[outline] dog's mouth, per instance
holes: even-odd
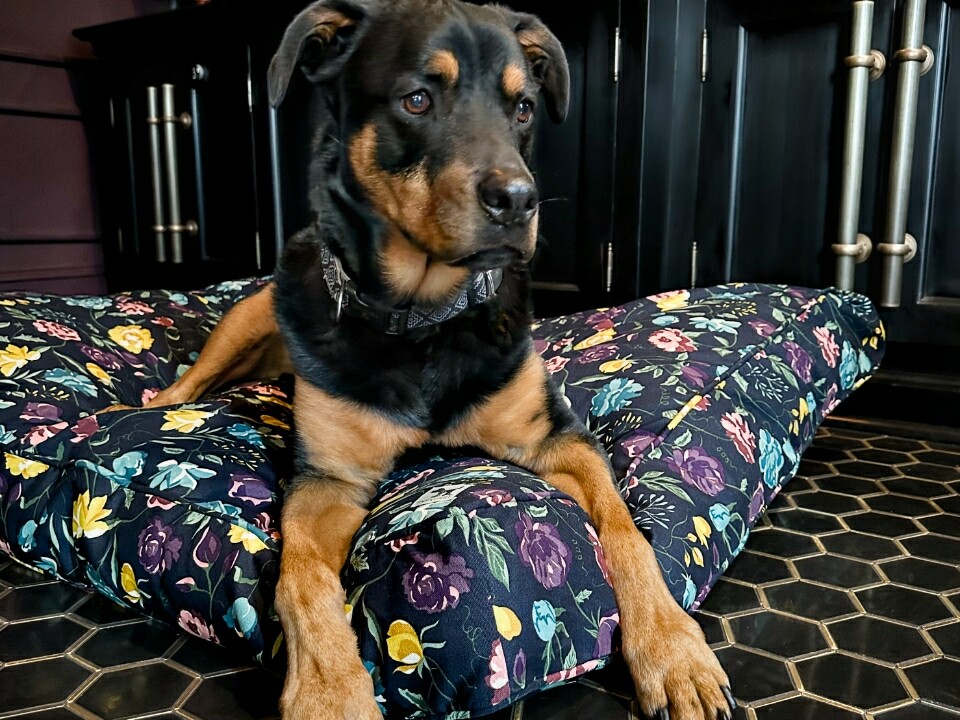
[[[519,249],[506,246],[478,251],[447,263],[452,266],[468,268],[472,271],[477,272],[507,267],[527,259]]]

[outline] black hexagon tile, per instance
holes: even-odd
[[[960,565],[960,540],[956,539],[933,535],[926,535],[918,537],[904,539],[902,542],[911,555],[931,560]]]
[[[890,585],[885,585],[858,591],[855,594],[868,613],[919,626],[925,624],[949,619],[953,616],[951,611],[939,596],[908,588]]]
[[[906,477],[879,481],[891,493],[923,498],[933,498],[954,495],[949,487],[940,482]]]
[[[903,537],[920,533],[923,529],[916,522],[911,519],[880,512],[868,512],[859,514],[845,516],[842,521],[852,530],[881,536],[889,538]]]
[[[919,521],[922,526],[929,532],[955,538],[960,538],[960,518],[949,515],[942,514],[924,518]]]
[[[818,624],[793,618],[774,612],[767,611],[729,619],[735,642],[739,645],[752,647],[787,658],[798,657],[827,649],[829,646]]]
[[[0,663],[5,663],[62,654],[86,633],[88,629],[64,617],[55,617],[47,619],[11,624],[0,630]]]
[[[904,555],[900,548],[891,540],[855,532],[846,532],[840,534],[825,536],[821,541],[829,553],[865,560],[877,560],[900,557]]]
[[[144,621],[100,629],[76,650],[76,655],[100,667],[107,667],[145,661],[162,655],[181,635],[158,622]]]
[[[960,660],[960,621],[941,626],[942,627],[933,628],[928,631],[934,641],[939,647],[941,651],[955,659]]]
[[[762,592],[766,598],[766,605],[773,609],[815,620],[824,620],[848,615],[859,612],[848,591],[826,587],[805,581],[798,581],[764,588]]]
[[[868,563],[832,555],[823,555],[798,560],[794,563],[802,578],[819,582],[843,588],[856,588],[879,582],[881,578],[874,566]]]
[[[937,450],[925,450],[912,453],[913,457],[919,462],[928,464],[941,465],[960,471],[960,453]]]
[[[927,703],[915,702],[884,712],[875,715],[876,720],[956,720],[960,717],[960,713],[943,708],[937,707]]]
[[[775,513],[770,513],[769,517],[773,526],[811,534],[822,534],[841,530],[842,526],[838,518],[823,513],[800,509],[790,509]]]
[[[727,571],[727,576],[736,579],[741,579],[755,583],[763,583],[792,578],[790,570],[785,562],[776,558],[768,557],[745,551],[731,564]]]
[[[885,492],[884,488],[875,480],[863,479],[840,474],[833,477],[819,478],[816,482],[821,490],[859,496],[868,496]]]
[[[861,616],[829,624],[827,628],[839,648],[848,652],[891,663],[899,663],[917,659],[932,655],[934,651],[925,641],[917,628],[898,624],[874,617]]]
[[[717,614],[729,614],[759,608],[760,604],[756,589],[752,586],[733,582],[722,578],[713,589],[702,606],[702,610]]]
[[[728,675],[736,698],[741,702],[751,702],[792,692],[795,688],[789,672],[784,662],[736,647],[728,647],[716,651],[717,656]]]
[[[884,706],[899,700],[905,700],[910,696],[894,670],[862,659],[840,654],[831,654],[797,663],[797,670],[806,691],[833,700],[865,709]]]
[[[822,702],[812,698],[804,697],[796,697],[770,705],[756,708],[755,712],[757,720],[859,720],[862,716],[859,712],[855,712]]]
[[[807,555],[818,554],[822,551],[813,538],[804,534],[773,527],[756,529],[749,538],[750,551],[772,555],[787,559],[801,557]]]
[[[856,498],[841,494],[825,491],[815,491],[790,495],[793,502],[798,508],[836,515],[841,515],[865,510],[865,508]]]
[[[0,670],[0,713],[7,713],[65,701],[90,675],[91,671],[66,658],[57,658],[50,660],[7,666]]]
[[[933,562],[919,558],[909,557],[882,563],[878,567],[894,583],[937,592],[942,592],[960,588],[960,569],[955,565]]]
[[[891,466],[859,460],[843,465],[843,473],[855,477],[876,480],[895,477],[899,477],[900,473]]]
[[[154,663],[101,674],[77,699],[77,704],[106,720],[114,720],[171,709],[192,682],[192,678],[166,665]]]
[[[904,466],[901,468],[904,474],[908,477],[946,482],[950,482],[960,480],[960,468],[953,466],[948,466],[925,463],[916,463],[918,464]]]
[[[960,710],[960,661],[945,658],[907,668],[904,672],[921,697],[946,705],[955,710]]]
[[[869,445],[874,448],[877,448],[911,453],[925,450],[925,446],[921,441],[913,439],[888,436],[885,436],[869,440]]]
[[[864,502],[873,510],[908,517],[922,517],[938,513],[938,509],[926,500],[898,495],[886,494],[865,498]]]
[[[870,449],[858,450],[856,454],[857,459],[889,466],[907,464],[915,462],[915,457],[903,452],[874,448],[868,448]]]

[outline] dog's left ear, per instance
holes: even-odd
[[[294,71],[299,65],[309,81],[317,83],[328,81],[338,75],[360,40],[367,26],[373,3],[367,0],[319,0],[302,11],[288,26],[278,49],[269,66],[268,75],[269,100],[272,106],[277,107],[285,96]]]
[[[568,63],[562,46],[557,38],[537,16],[529,14],[516,12],[502,6],[493,6],[503,14],[514,31],[545,97],[549,117],[556,123],[562,123],[566,117],[569,108],[570,86],[570,77]]]

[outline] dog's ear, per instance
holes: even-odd
[[[270,64],[268,72],[269,99],[272,106],[277,107],[285,96],[294,71],[299,66],[309,81],[319,83],[332,79],[340,72],[364,33],[371,11],[371,3],[363,0],[319,0],[302,11],[287,27],[279,47]]]
[[[515,33],[545,97],[549,116],[556,123],[561,123],[566,117],[569,108],[570,88],[570,77],[567,59],[561,44],[557,38],[537,16],[529,14],[516,12],[503,6],[495,5],[494,8],[503,14]]]

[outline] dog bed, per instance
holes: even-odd
[[[56,297],[25,293],[0,295],[0,550],[20,561],[262,661],[282,665],[282,632],[272,601],[279,565],[279,503],[292,469],[291,378],[239,384],[192,405],[91,415],[109,404],[140,405],[194,362],[207,335],[224,312],[263,281],[221,283],[197,292],[135,292],[105,297]],[[636,524],[649,536],[672,594],[685,609],[694,611],[742,547],[755,520],[791,476],[822,419],[875,370],[883,352],[883,330],[871,302],[851,292],[740,284],[661,294],[617,307],[541,321],[534,330],[536,348],[576,412],[606,445]],[[350,618],[385,712],[392,718],[460,718],[492,712],[536,690],[600,667],[616,649],[618,616],[597,535],[583,511],[568,498],[524,470],[477,456],[426,450],[408,457],[382,485],[342,574]]]

